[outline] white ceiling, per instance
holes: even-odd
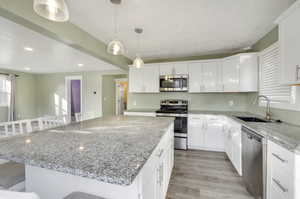
[[[207,54],[229,52],[250,46],[257,41],[274,27],[273,21],[287,8],[295,1],[293,0],[124,0],[118,11],[119,34],[119,38],[126,44],[128,57],[133,58],[137,50],[137,38],[133,30],[136,26],[144,28],[144,33],[142,36],[142,53],[143,57],[149,59],[191,56]],[[75,24],[99,39],[106,43],[114,37],[113,30],[113,7],[109,0],[67,0],[70,10],[71,22]]]
[[[96,58],[81,52],[62,43],[44,36],[40,34],[8,20],[4,18],[0,17],[0,68],[21,71],[26,71],[25,67],[32,69],[26,72],[39,73],[75,72],[86,71],[119,71],[119,68],[108,63],[106,63]],[[31,52],[24,50],[24,47],[29,47],[35,49]],[[78,64],[83,64],[83,66],[79,68]]]

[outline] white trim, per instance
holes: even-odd
[[[81,97],[80,95],[81,101],[81,110],[80,108],[81,112],[79,113],[83,113],[83,88],[82,84],[83,78],[81,75],[77,75],[73,76],[66,76],[65,79],[65,95],[67,103],[67,114],[70,119],[71,117],[71,113],[70,96],[70,81],[73,80],[80,80],[80,93]]]
[[[277,24],[283,23],[281,22],[284,20],[290,15],[297,9],[298,9],[299,6],[300,8],[300,0],[297,0],[295,3],[286,10],[276,19],[274,23]]]

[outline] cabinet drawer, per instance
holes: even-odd
[[[276,170],[288,172],[288,173],[293,172],[294,168],[294,153],[291,152],[277,144],[273,142],[269,141],[268,143],[269,147],[269,155],[271,156],[272,166],[273,170]]]
[[[293,197],[294,189],[294,184],[293,173],[289,172],[288,174],[285,170],[272,169],[271,181],[271,185],[272,187],[276,187],[279,192],[286,198],[291,199],[295,197]]]
[[[268,199],[288,199],[284,197],[284,196],[279,190],[276,186],[272,186],[271,185],[269,194]]]

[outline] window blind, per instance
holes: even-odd
[[[8,107],[10,102],[11,90],[11,82],[8,78],[8,77],[4,75],[0,75],[0,106],[6,106]]]
[[[271,46],[260,53],[260,87],[259,91],[260,95],[264,95],[269,97],[272,103],[291,103],[291,87],[287,86],[284,86],[280,85],[280,51],[278,43],[276,43]]]

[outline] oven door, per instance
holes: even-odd
[[[164,76],[160,76],[160,91],[165,92],[175,92],[175,91],[179,92],[183,92],[188,91],[188,78],[185,74],[185,76],[170,76],[166,75]]]

